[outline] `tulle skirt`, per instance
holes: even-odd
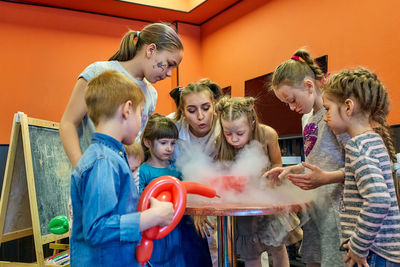
[[[253,216],[237,217],[237,230],[236,249],[241,258],[246,259],[255,259],[259,257],[263,251],[267,250],[267,246],[279,247],[277,246],[294,244],[302,239],[303,233],[301,228],[299,219],[295,213],[290,213],[286,214],[282,214],[263,216]]]

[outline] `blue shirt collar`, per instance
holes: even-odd
[[[114,150],[121,155],[124,155],[126,150],[125,149],[124,145],[119,141],[112,137],[108,135],[96,132],[95,132],[92,137],[92,143],[97,143],[95,142],[101,143],[105,145]]]

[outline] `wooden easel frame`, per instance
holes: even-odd
[[[44,236],[41,235],[39,216],[36,193],[33,167],[29,131],[29,125],[40,126],[55,129],[59,129],[59,123],[36,119],[28,118],[26,114],[18,112],[14,117],[7,160],[0,204],[0,243],[13,240],[27,236],[33,235],[36,257],[37,262],[33,263],[24,263],[0,261],[0,267],[5,266],[53,266],[55,265],[45,265],[44,260],[43,245],[69,236],[69,233],[58,235],[51,234]],[[31,215],[31,227],[8,233],[3,233],[4,229],[13,176],[18,143],[22,141],[27,188],[29,197],[29,207]]]

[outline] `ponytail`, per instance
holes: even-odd
[[[130,31],[126,33],[121,42],[119,50],[108,60],[128,61],[135,57],[137,53],[144,45],[150,44],[154,43],[159,51],[166,50],[171,52],[181,50],[183,50],[183,45],[178,35],[173,28],[166,24],[162,23],[153,23],[143,28],[142,31]]]
[[[292,86],[298,85],[302,83],[305,77],[309,77],[316,80],[320,81],[324,79],[324,73],[318,65],[310,55],[309,52],[304,49],[298,49],[290,59],[282,63],[278,66],[274,72],[272,77],[271,90],[274,90],[281,85],[285,85]]]
[[[139,32],[137,31],[130,31],[125,34],[125,35],[121,41],[120,47],[118,51],[112,56],[110,57],[109,61],[115,60],[122,61],[127,61],[133,58],[136,54],[137,50],[137,47],[138,39],[135,43],[135,38],[137,37]]]

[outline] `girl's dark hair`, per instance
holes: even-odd
[[[149,149],[145,146],[144,141],[145,139],[154,142],[155,140],[165,138],[178,139],[179,133],[177,128],[172,120],[166,117],[159,114],[154,114],[150,116],[150,117],[143,133],[142,140],[142,147],[144,151],[145,155],[145,161],[150,158],[151,155]]]
[[[274,90],[281,85],[285,85],[292,86],[298,85],[303,82],[305,77],[309,77],[316,80],[322,80],[324,77],[324,73],[318,65],[310,55],[308,51],[304,49],[298,49],[290,59],[280,64],[276,69],[273,74],[271,86],[270,89]]]
[[[153,23],[143,28],[142,31],[130,31],[126,33],[121,42],[119,50],[108,60],[128,61],[135,57],[136,53],[141,49],[143,45],[150,44],[154,43],[159,51],[166,50],[172,52],[179,50],[183,50],[183,45],[178,35],[175,31],[170,25],[162,23]]]

